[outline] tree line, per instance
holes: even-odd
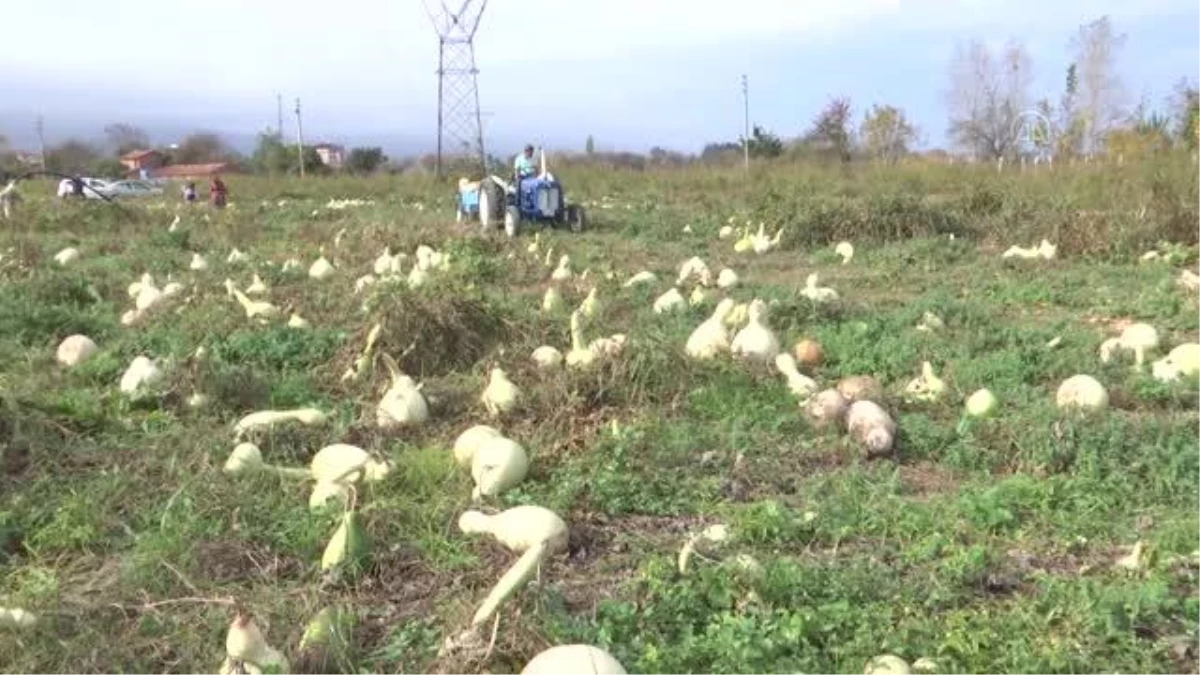
[[[260,134],[255,150],[249,155],[243,155],[230,146],[217,132],[198,131],[186,136],[178,143],[169,145],[151,143],[148,133],[136,126],[124,123],[113,123],[104,128],[104,141],[96,143],[73,138],[46,148],[44,161],[46,169],[59,172],[113,178],[124,176],[128,171],[119,159],[134,150],[156,150],[167,165],[227,163],[247,172],[275,174],[299,174],[301,152],[298,145],[286,143],[278,133],[269,130]],[[349,150],[342,170],[354,173],[369,173],[380,170],[389,160],[380,147],[360,147]],[[28,160],[24,162],[4,136],[0,134],[0,172],[15,173],[28,168]],[[306,146],[303,153],[306,173],[321,175],[335,171],[325,164],[314,147]]]

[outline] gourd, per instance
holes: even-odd
[[[761,363],[770,363],[780,352],[779,341],[766,322],[766,303],[756,298],[750,303],[748,312],[749,318],[748,324],[735,335],[731,343],[731,351],[734,356]]]
[[[1086,411],[1092,411],[1106,409],[1109,403],[1109,396],[1103,385],[1093,377],[1085,374],[1078,374],[1068,378],[1062,382],[1056,393],[1056,404],[1061,409],[1076,409]]]
[[[567,673],[602,675],[625,675],[627,671],[611,654],[595,646],[583,644],[557,645],[541,652],[528,662],[522,670],[520,675],[561,675]]]
[[[528,470],[528,457],[523,447],[518,443],[503,436],[497,435],[483,440],[477,449],[472,460],[471,474],[475,484],[472,499],[496,496],[520,483],[526,477]]]
[[[847,430],[858,442],[866,446],[869,453],[873,454],[885,452],[891,449],[895,439],[896,425],[890,416],[881,406],[870,400],[859,400],[851,404],[845,413]]]
[[[725,320],[733,310],[734,302],[731,298],[724,298],[719,302],[712,315],[692,332],[685,345],[685,353],[692,358],[701,359],[710,359],[722,352],[728,351],[730,347],[728,330],[725,326]]]
[[[520,505],[489,516],[479,511],[467,511],[461,515],[458,522],[460,530],[467,534],[484,533],[490,534],[507,548],[523,555],[509,568],[483,602],[473,617],[472,626],[478,627],[489,619],[506,599],[529,579],[548,555],[566,549],[568,540],[568,530],[564,521],[552,511],[543,507],[532,505]]]
[[[75,334],[64,339],[59,345],[56,352],[56,360],[61,364],[68,367],[73,367],[92,357],[99,349],[93,340],[83,334]]]
[[[505,372],[500,367],[493,367],[490,372],[489,382],[481,395],[480,399],[491,416],[496,417],[513,410],[516,406],[521,396],[521,392],[508,378]]]
[[[428,404],[420,390],[424,384],[419,385],[409,376],[401,372],[395,361],[386,352],[382,356],[391,378],[391,385],[378,404],[376,410],[376,426],[382,429],[390,429],[402,426],[418,425],[427,421],[429,417]]]

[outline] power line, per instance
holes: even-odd
[[[304,179],[305,173],[304,144],[302,126],[300,100],[297,96],[295,103],[295,112],[297,127],[297,134],[299,165],[299,176]]]

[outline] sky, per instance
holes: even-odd
[[[486,144],[507,155],[527,141],[580,150],[590,134],[599,149],[645,150],[655,145],[695,153],[707,142],[736,139],[743,129],[742,73],[748,75],[750,119],[785,137],[800,135],[830,96],[849,96],[859,118],[874,102],[900,106],[919,127],[925,147],[945,145],[947,68],[956,43],[977,37],[998,46],[1011,37],[1022,40],[1031,55],[1035,71],[1034,96],[1057,100],[1070,54],[1068,42],[1080,25],[1107,13],[1128,39],[1120,55],[1119,70],[1133,103],[1144,94],[1158,106],[1180,76],[1196,79],[1200,66],[1200,5],[1194,0],[688,0],[493,0],[486,5],[474,40]],[[202,4],[141,0],[120,0],[99,11],[79,0],[38,0],[5,8],[5,38],[0,41],[0,131],[18,144],[32,143],[33,120],[42,113],[48,142],[68,136],[100,137],[106,123],[122,121],[144,126],[158,142],[168,142],[196,128],[220,131],[242,146],[277,119],[276,93],[284,95],[285,133],[295,134],[292,106],[300,98],[306,142],[377,143],[406,151],[430,150],[436,144],[437,38],[423,0],[352,0],[308,5],[291,0],[208,0]]]

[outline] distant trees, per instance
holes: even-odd
[[[595,144],[594,137],[590,134],[586,137],[585,146],[585,153],[588,155],[593,155],[595,152]]]
[[[1020,114],[1029,107],[1029,90],[1032,79],[1032,62],[1021,42],[1009,41],[1000,54],[995,54],[979,39],[957,45],[950,67],[950,86],[946,96],[949,113],[949,136],[955,146],[983,159],[994,159],[1011,155],[1015,151],[1018,139]]]
[[[909,153],[917,138],[917,129],[907,118],[903,110],[891,105],[874,104],[864,117],[859,134],[863,149],[870,157],[889,163],[894,163]]]
[[[1115,33],[1108,15],[1102,17],[1080,27],[1069,44],[1074,56],[1074,70],[1068,73],[1077,76],[1077,90],[1074,97],[1070,123],[1078,127],[1081,153],[1088,155],[1099,151],[1107,134],[1120,122],[1127,118],[1126,93],[1116,68],[1116,59],[1126,40],[1126,35]]]
[[[250,159],[251,168],[265,173],[278,174],[299,174],[300,156],[297,144],[285,144],[278,133],[267,132],[260,134],[258,144]],[[304,166],[306,174],[319,175],[329,173],[330,169],[322,161],[316,149],[307,145],[304,149]]]
[[[852,110],[850,99],[846,97],[835,97],[829,101],[813,121],[801,140],[806,150],[823,159],[835,159],[843,163],[851,161],[853,145]]]
[[[118,157],[137,149],[148,149],[150,144],[148,135],[141,129],[135,126],[123,123],[108,124],[104,129],[104,133],[109,146]]]
[[[346,159],[346,169],[353,173],[366,174],[373,173],[386,163],[388,158],[380,147],[358,147],[350,150]]]
[[[47,148],[45,162],[47,170],[73,174],[88,174],[94,162],[102,156],[101,151],[93,145],[77,139],[70,139],[57,145]]]
[[[236,154],[217,133],[204,131],[199,131],[186,136],[171,154],[172,163],[179,164],[199,164],[232,161],[237,159]]]

